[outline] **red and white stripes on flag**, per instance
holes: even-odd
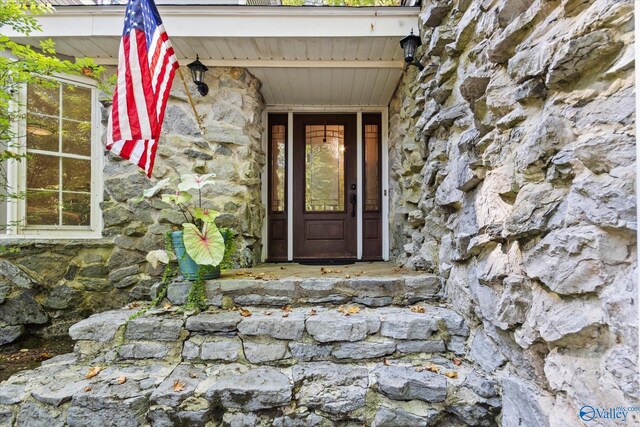
[[[145,171],[147,176],[151,177],[166,105],[175,73],[179,66],[176,57],[153,0],[130,0],[126,10],[123,35],[120,46],[116,85],[107,133],[107,149],[113,153],[136,164]]]

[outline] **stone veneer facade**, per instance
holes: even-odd
[[[529,425],[567,425],[567,414],[577,415],[581,406],[616,407],[638,404],[638,362],[636,229],[633,9],[632,1],[431,0],[420,15],[424,72],[411,67],[394,96],[390,109],[391,213],[393,258],[407,267],[435,272],[444,279],[447,298],[475,329],[469,356],[501,381],[503,397],[502,423],[506,426]]]
[[[69,326],[93,313],[123,306],[129,301],[148,298],[150,288],[162,271],[160,267],[155,270],[144,260],[148,251],[165,247],[164,235],[172,226],[183,222],[183,217],[158,197],[151,200],[140,200],[143,190],[153,185],[136,166],[113,156],[107,156],[104,169],[104,200],[102,207],[104,226],[102,239],[66,241],[55,240],[16,241],[14,246],[21,249],[0,259],[0,345],[15,340],[27,330],[46,336],[66,335]],[[176,77],[168,103],[154,171],[154,180],[184,173],[215,173],[220,185],[208,187],[204,194],[204,204],[222,212],[217,224],[233,228],[238,234],[236,241],[238,252],[236,262],[238,266],[251,266],[259,259],[262,244],[261,231],[264,212],[261,201],[261,173],[265,160],[261,142],[263,105],[259,81],[243,68],[213,68],[206,75],[210,91],[206,97],[193,96],[202,119],[204,135],[200,133],[181,81]],[[101,111],[105,128],[109,112],[108,106]],[[190,93],[198,93],[191,82]]]
[[[567,413],[576,414],[581,405],[628,406],[638,403],[636,241],[633,4],[629,1],[585,0],[433,0],[424,6],[420,17],[424,71],[408,69],[390,105],[391,246],[394,259],[405,266],[434,273],[443,279],[446,298],[471,326],[469,358],[501,382],[503,425],[565,425]],[[144,252],[163,246],[163,234],[182,219],[158,200],[138,201],[148,182],[133,165],[109,158],[105,168],[104,239],[90,242],[21,242],[22,251],[0,261],[0,274],[7,278],[0,285],[0,338],[21,334],[25,325],[48,324],[40,334],[62,334],[71,323],[91,313],[122,306],[127,300],[145,298],[156,274],[144,261]],[[206,196],[223,215],[220,221],[238,231],[239,265],[252,265],[261,250],[260,232],[264,213],[260,200],[260,172],[263,166],[260,83],[244,69],[213,69],[207,74],[210,95],[195,100],[204,120],[205,136],[200,135],[179,80],[173,87],[154,176],[161,179],[175,172],[215,173],[224,184]]]

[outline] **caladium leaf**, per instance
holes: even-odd
[[[206,174],[202,175],[194,174],[185,174],[180,176],[180,181],[181,181],[178,185],[178,189],[182,191],[187,191],[193,189],[200,189],[207,185],[215,183],[209,178],[215,177],[215,174]]]
[[[193,197],[190,193],[183,191],[177,191],[173,194],[162,194],[162,201],[166,203],[184,204],[190,201]]]
[[[188,223],[183,223],[183,240],[186,251],[191,258],[199,265],[209,265],[216,266],[220,264],[224,256],[225,248],[224,240],[214,223],[205,222],[201,232],[194,224]]]
[[[194,210],[194,216],[196,219],[200,219],[204,222],[213,223],[215,220],[220,214],[219,212],[212,209],[204,209],[197,207]]]
[[[169,251],[161,250],[155,250],[149,252],[146,257],[146,260],[151,264],[153,268],[157,267],[158,263],[167,264],[171,261],[177,259],[174,253]]]
[[[143,191],[143,195],[146,197],[152,197],[162,190],[168,187],[170,184],[172,180],[171,178],[166,178],[168,179],[163,179],[156,183],[156,185],[151,188],[147,189]]]

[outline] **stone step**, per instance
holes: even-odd
[[[355,303],[373,307],[393,305],[408,305],[423,301],[437,301],[441,296],[441,279],[432,274],[402,274],[383,276],[354,275],[341,275],[334,277],[330,275],[304,278],[296,277],[287,277],[271,279],[267,276],[254,279],[240,278],[228,278],[206,282],[205,289],[208,305],[221,307],[226,300],[228,304],[281,307],[288,305],[339,304]],[[174,305],[185,305],[192,282],[175,281],[168,286],[167,297]],[[153,298],[158,289],[156,285],[152,291]]]
[[[0,386],[0,426],[179,426],[363,426],[495,426],[501,402],[497,383],[479,371],[471,362],[464,360],[455,364],[447,358],[431,358],[432,370],[404,362],[341,364],[333,362],[302,362],[290,367],[254,366],[238,363],[170,363],[165,361],[142,365],[130,363],[100,365],[104,369],[90,379],[84,375],[97,365],[80,362],[72,354],[51,359],[37,369],[16,374]]]
[[[462,317],[447,307],[422,303],[411,307],[366,307],[355,305],[336,307],[324,306],[266,309],[262,307],[246,307],[242,310],[225,310],[216,308],[197,314],[187,314],[176,308],[153,310],[127,321],[135,312],[131,310],[117,310],[94,315],[71,327],[69,333],[76,342],[75,352],[83,360],[113,361],[118,360],[162,360],[174,362],[237,362],[253,364],[287,365],[309,361],[330,361],[338,363],[348,363],[354,360],[371,360],[385,357],[391,359],[412,359],[422,355],[449,352],[459,355],[464,354],[469,331]]]

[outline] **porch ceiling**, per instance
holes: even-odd
[[[376,8],[281,7],[277,8],[247,6],[159,6],[160,12],[181,64],[186,65],[198,56],[208,66],[243,67],[248,69],[263,83],[262,92],[268,105],[387,105],[402,74],[404,63],[399,40],[413,28],[418,28],[418,7]],[[39,17],[43,30],[28,38],[13,37],[17,42],[35,45],[39,40],[50,38],[55,40],[58,53],[73,57],[95,57],[97,64],[116,65],[124,8],[120,6],[78,6],[73,7],[58,7],[56,13]]]

